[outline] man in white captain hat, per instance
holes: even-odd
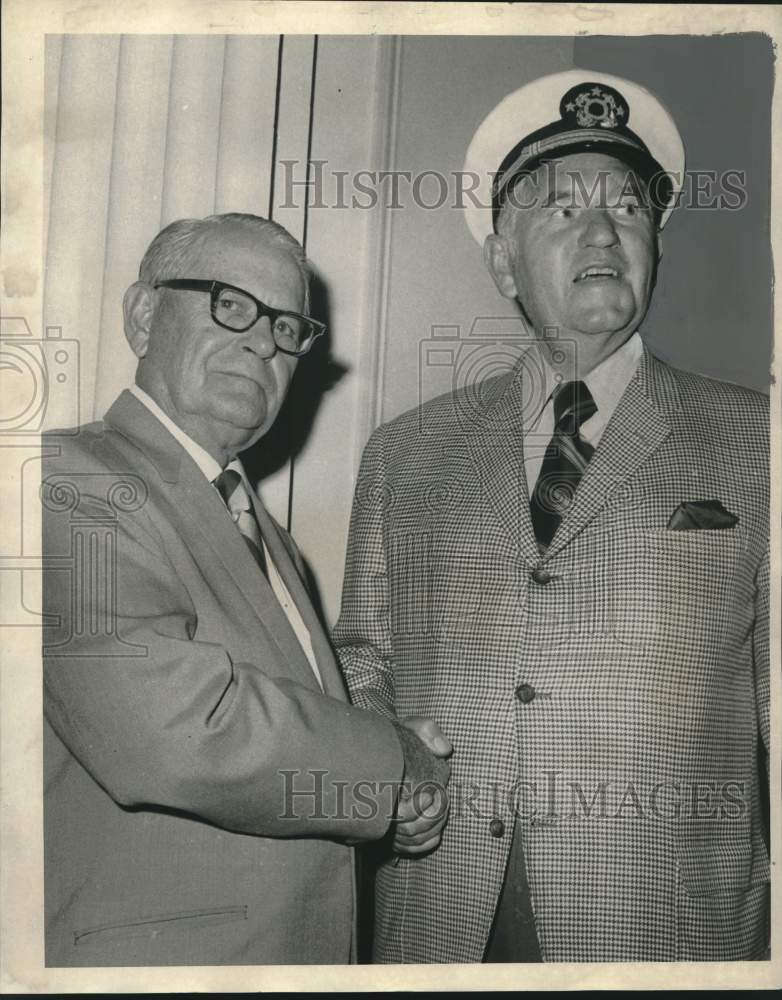
[[[768,401],[756,392],[674,369],[647,352],[639,333],[657,277],[661,233],[684,177],[683,147],[674,122],[655,96],[630,81],[579,69],[536,80],[507,97],[478,128],[465,166],[482,178],[481,205],[469,206],[466,217],[500,294],[517,302],[536,340],[513,370],[475,387],[455,390],[377,429],[366,448],[353,512],[341,617],[334,636],[354,703],[390,715],[433,718],[453,741],[451,813],[439,847],[423,858],[393,860],[378,872],[375,958],[387,962],[730,960],[760,958],[766,949],[769,866],[763,817],[768,746]]]

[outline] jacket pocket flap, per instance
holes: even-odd
[[[681,885],[689,896],[701,896],[723,891],[745,891],[756,885],[770,880],[769,856],[761,839],[754,843],[748,839],[735,842],[686,841],[679,844],[677,850]]]
[[[118,939],[136,936],[156,936],[171,929],[188,930],[247,919],[247,905],[237,905],[218,908],[184,911],[145,917],[121,923],[108,924],[79,930],[74,933],[74,945],[90,943],[97,939]]]

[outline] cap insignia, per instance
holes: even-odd
[[[611,88],[604,88],[596,84],[581,84],[566,93],[560,105],[560,113],[563,118],[572,118],[579,127],[590,128],[597,126],[608,129],[613,129],[626,122],[629,115],[629,109],[626,102],[619,93]]]

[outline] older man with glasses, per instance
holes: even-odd
[[[301,247],[281,226],[255,216],[232,214],[172,223],[154,239],[124,300],[126,338],[138,360],[136,379],[97,424],[47,435],[42,495],[44,510],[44,609],[46,961],[49,966],[109,966],[348,962],[353,954],[353,854],[349,845],[382,837],[390,826],[400,849],[414,855],[438,842],[443,810],[430,817],[432,798],[399,795],[398,782],[447,781],[447,768],[411,730],[448,753],[435,728],[414,720],[401,726],[350,706],[326,636],[303,583],[301,560],[289,536],[271,519],[253,491],[238,456],[272,428],[298,364],[325,327],[308,315],[308,266]]]

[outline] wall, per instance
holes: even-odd
[[[644,327],[646,340],[663,358],[681,367],[767,391],[772,343],[772,267],[769,224],[770,206],[771,97],[773,89],[773,51],[769,38],[756,33],[741,36],[621,38],[593,37],[575,41],[574,64],[631,77],[654,91],[672,111],[685,142],[688,171],[715,171],[718,176],[735,169],[746,172],[747,202],[737,211],[692,208],[675,212],[664,232],[663,255],[656,293]]]

